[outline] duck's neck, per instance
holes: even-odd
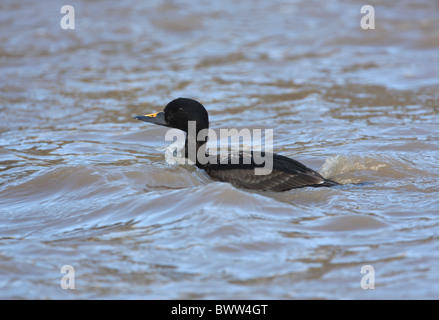
[[[197,167],[202,168],[203,166],[198,160],[198,155],[203,154],[203,156],[206,152],[206,143],[208,138],[207,136],[203,139],[201,141],[197,141],[198,131],[196,135],[192,134],[186,134],[185,147],[184,145],[185,157],[187,158],[197,165]]]

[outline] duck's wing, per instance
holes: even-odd
[[[291,189],[312,186],[312,187],[331,186],[338,184],[326,179],[317,172],[305,166],[299,162],[293,159],[275,154],[273,154],[273,167],[270,173],[263,175],[255,175],[255,168],[263,167],[263,165],[256,165],[253,160],[248,164],[241,162],[237,164],[223,164],[219,163],[215,164],[209,164],[204,167],[206,171],[213,179],[230,183],[237,187],[257,190],[270,191],[283,191]],[[242,158],[242,154],[238,157]]]

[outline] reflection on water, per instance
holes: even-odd
[[[75,5],[75,31],[60,28],[59,2],[3,1],[0,5],[0,71],[0,270],[1,298],[117,298],[188,299],[395,298],[439,298],[438,272],[439,194],[438,136],[439,8],[437,1],[373,3],[376,15],[375,30],[362,30],[360,25],[362,1],[304,2],[300,1],[191,3],[151,1],[145,2],[76,1]],[[161,110],[168,101],[181,96],[199,99],[208,109],[212,128],[274,128],[274,151],[296,159],[344,185],[333,188],[306,188],[280,193],[245,191],[210,179],[204,172],[190,166],[170,165],[165,162],[166,129],[135,121],[133,115]],[[60,285],[62,265],[75,267],[75,290],[63,290]],[[360,285],[363,265],[374,266],[376,290],[363,290]]]

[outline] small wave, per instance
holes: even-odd
[[[355,184],[380,180],[387,178],[399,179],[419,174],[423,174],[423,171],[416,167],[413,164],[397,155],[391,156],[385,155],[368,154],[370,155],[361,155],[343,156],[339,155],[326,159],[320,171],[323,176],[335,180],[341,184]]]
[[[344,216],[332,216],[324,218],[314,221],[308,226],[304,227],[304,229],[319,231],[345,232],[354,231],[358,232],[361,231],[367,231],[385,228],[389,226],[388,224],[382,221],[375,217],[370,216],[354,215],[348,215]]]

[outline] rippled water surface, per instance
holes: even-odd
[[[362,1],[192,1],[190,5],[180,1],[74,1],[75,30],[61,29],[60,1],[2,1],[0,5],[0,299],[146,298],[151,299],[328,299],[439,298],[439,1],[373,1],[376,29],[364,30],[360,27]],[[131,119],[133,115],[160,111],[168,101],[181,96],[195,98],[208,108],[212,128],[270,128],[274,130],[274,151],[296,159],[344,185],[333,188],[306,188],[280,193],[258,192],[236,189],[229,184],[212,181],[204,172],[187,165],[170,165],[165,161],[166,129]],[[74,267],[75,290],[62,289],[60,283],[64,264]],[[360,282],[364,276],[375,284],[375,289],[363,289]],[[372,266],[374,272],[360,273],[364,265]]]

